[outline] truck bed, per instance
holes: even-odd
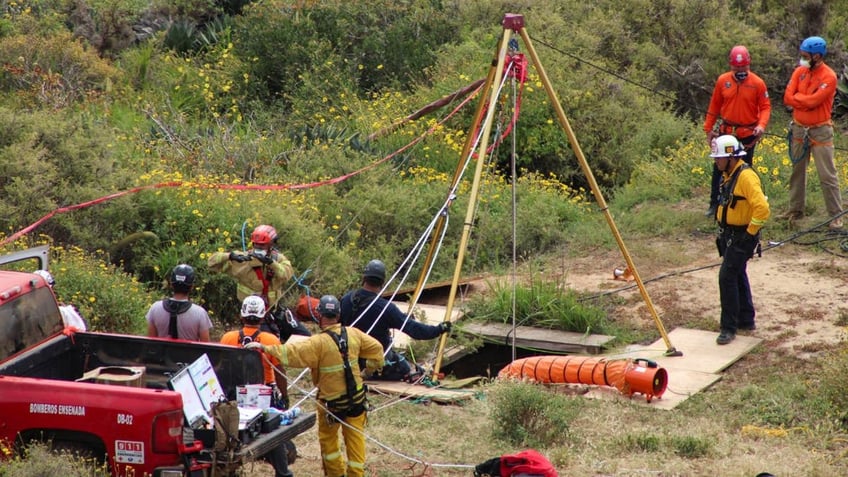
[[[204,354],[208,356],[223,387],[229,398],[235,399],[235,386],[245,384],[259,384],[264,382],[260,355],[253,351],[225,345],[102,333],[77,332],[69,335],[57,334],[0,362],[0,375],[71,381],[81,378],[87,371],[106,366],[132,366],[145,368],[145,387],[156,389],[166,389],[168,381],[172,375]]]

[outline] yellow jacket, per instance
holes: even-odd
[[[229,259],[230,252],[215,252],[209,258],[207,264],[210,271],[214,273],[226,273],[237,280],[237,296],[240,301],[250,295],[262,295],[264,287],[263,281],[259,275],[268,281],[267,299],[269,307],[275,305],[281,297],[284,288],[293,275],[293,267],[285,255],[277,252],[273,253],[274,262],[269,265],[265,265],[256,258],[246,262],[237,262]],[[244,252],[233,252],[244,256]]]
[[[752,169],[746,168],[739,173],[732,195],[745,200],[734,200],[735,205],[727,210],[727,225],[734,226],[747,226],[747,233],[755,236],[771,214],[767,199],[762,190],[759,177]],[[740,160],[732,171],[723,173],[723,184],[732,179],[733,173],[743,165],[744,161]],[[724,212],[724,206],[719,204],[716,216],[720,223]]]
[[[273,346],[266,346],[264,351],[279,360],[283,367],[310,368],[313,382],[318,388],[318,398],[327,401],[336,400],[347,393],[342,356],[336,343],[330,335],[322,332],[312,336],[307,340]],[[368,360],[367,365],[369,369],[381,369],[384,363],[382,345],[375,339],[354,327],[345,327],[348,339],[348,357],[358,389],[363,385],[358,360],[360,358]],[[335,324],[325,328],[338,334],[341,330],[341,324]]]

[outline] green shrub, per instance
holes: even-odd
[[[118,148],[109,143],[111,137],[101,118],[76,115],[67,111],[55,112],[39,111],[26,115],[17,114],[14,110],[0,107],[0,204],[6,212],[7,222],[10,227],[24,227],[61,207],[74,205],[95,199],[126,186],[128,176],[134,172],[121,166],[121,157],[117,154]],[[102,217],[103,209],[98,207],[59,215],[44,224],[39,231],[62,243],[84,243],[91,250],[104,247],[116,230],[120,233],[120,222],[114,223],[107,217]]]
[[[647,433],[641,433],[637,434],[628,434],[623,437],[621,445],[628,451],[651,452],[657,452],[661,450],[662,444],[662,438],[656,435]]]
[[[689,458],[699,458],[708,456],[714,447],[713,441],[707,439],[695,436],[672,436],[669,440],[669,444],[675,454],[682,457]]]
[[[816,378],[816,384],[810,387],[815,390],[813,398],[818,397],[826,406],[825,412],[833,416],[843,430],[848,429],[848,384],[844,378],[845,370],[848,365],[848,352],[840,349],[823,356],[820,370]]]
[[[579,399],[573,399],[550,393],[540,386],[526,383],[499,383],[492,388],[490,395],[492,406],[490,414],[490,421],[493,437],[515,446],[550,447],[556,444],[562,445],[569,437],[571,422],[580,414],[584,403]]]
[[[95,459],[79,457],[66,452],[59,453],[51,451],[48,444],[38,443],[29,444],[23,451],[21,455],[16,455],[0,467],[0,477],[40,477],[50,475],[60,475],[70,477],[105,477],[111,475],[108,464],[100,464]],[[5,453],[12,451],[0,443],[0,451]]]
[[[145,316],[150,304],[163,297],[155,293],[149,293],[143,284],[134,277],[109,264],[103,254],[92,255],[76,247],[67,248],[54,246],[51,250],[51,272],[56,280],[55,291],[58,300],[75,306],[87,321],[91,330],[119,333],[145,335],[147,327]]]
[[[76,39],[68,32],[61,32],[48,36],[17,35],[0,39],[0,64],[7,65],[0,70],[0,87],[3,91],[16,93],[20,102],[25,106],[55,109],[67,107],[88,96],[105,91],[111,82],[117,78],[119,72],[107,62],[99,58],[96,52],[88,48],[88,45]]]
[[[503,322],[509,322],[512,312],[514,294],[516,321],[517,325],[534,326],[583,333],[604,333],[612,330],[611,324],[607,321],[603,310],[579,303],[580,296],[574,291],[563,286],[558,282],[545,280],[537,273],[531,279],[529,284],[520,284],[513,288],[512,284],[503,282],[489,283],[491,293],[484,296],[472,297],[466,309],[466,316],[476,320]]]

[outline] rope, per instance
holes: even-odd
[[[848,209],[824,221],[807,228],[799,231],[780,241],[769,241],[766,247],[762,247],[762,253],[788,243],[795,243],[799,245],[813,245],[833,240],[840,239],[840,249],[844,251],[848,252],[848,231],[826,231],[829,236],[810,242],[799,242],[797,239],[805,235],[816,232],[820,229],[828,225],[834,219],[839,218],[848,213]],[[703,270],[720,266],[721,261],[711,264],[673,272],[657,276],[643,281],[643,284],[661,280],[663,279]],[[616,289],[578,299],[579,303],[599,298],[635,288],[638,286],[634,284]],[[848,255],[842,255],[823,249],[827,252],[840,257],[848,257]]]
[[[413,265],[418,262],[425,247],[426,242],[442,215],[448,216],[449,207],[455,199],[457,190],[461,181],[457,179],[438,212],[433,217],[423,233],[419,237],[416,243],[401,263],[395,272],[385,283],[377,296],[383,296],[403,271],[402,279],[400,278],[392,293],[374,321],[366,331],[369,335],[381,319],[412,271]],[[477,130],[473,148],[463,164],[458,178],[463,177],[473,157],[482,135],[482,129]],[[359,321],[374,305],[377,300],[372,300],[352,321],[351,326],[355,326]],[[504,88],[509,76],[505,74],[495,93],[498,97]],[[444,226],[438,242],[435,255],[437,255],[443,243],[447,227]],[[432,260],[426,272],[425,281],[429,278],[436,260]],[[384,352],[386,356],[391,350],[395,339],[393,334],[390,344]],[[411,317],[408,313],[400,328],[401,332]],[[413,308],[417,305],[418,297],[409,305]],[[488,153],[491,159],[494,149],[489,149]],[[513,114],[513,121],[517,116]]]
[[[304,190],[341,183],[351,178],[364,173],[388,161],[416,145],[443,125],[449,119],[460,111],[476,94],[482,87],[482,85],[472,92],[447,115],[424,132],[400,148],[373,162],[357,170],[329,179],[304,183],[259,185],[261,184],[202,184],[185,181],[173,181],[136,187],[126,190],[106,195],[99,198],[73,205],[55,209],[28,226],[0,241],[0,247],[13,242],[22,236],[30,232],[54,216],[63,213],[85,208],[102,203],[127,195],[153,189],[184,187],[191,187],[199,189],[206,189],[252,191]]]
[[[315,406],[323,409],[326,413],[334,418],[343,426],[361,433],[365,439],[373,443],[387,452],[410,462],[414,465],[422,465],[428,468],[440,468],[473,469],[476,465],[463,464],[430,463],[403,453],[379,441],[364,431],[355,428],[351,426],[331,412],[318,398],[312,395],[317,393],[318,388],[314,386],[311,390],[307,390],[295,384],[309,369],[304,369],[295,381],[289,383],[288,388],[293,387],[305,396],[291,407],[299,406],[308,399],[311,399]],[[286,376],[285,372],[268,361],[276,372]],[[263,353],[263,358],[267,360],[267,356]]]

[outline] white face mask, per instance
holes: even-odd
[[[267,255],[267,251],[262,249],[254,249],[253,252],[254,255],[258,257],[264,257]]]
[[[810,60],[803,58],[802,57],[799,61],[799,66],[810,68],[811,64]]]

